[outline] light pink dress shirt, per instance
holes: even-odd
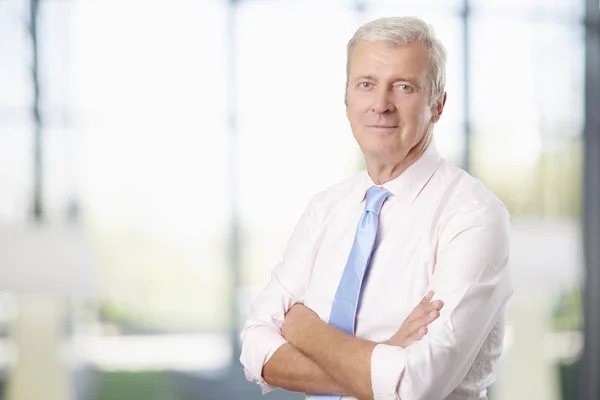
[[[507,266],[510,226],[509,215],[505,206],[477,180],[462,170],[444,162],[432,143],[421,157],[397,178],[382,185],[393,194],[384,204],[380,217],[379,233],[357,316],[356,337],[382,343],[390,338],[429,289],[445,304],[438,319],[431,324],[425,337],[407,348],[380,344],[375,347],[371,360],[372,387],[375,399],[487,399],[486,389],[494,380],[493,364],[501,353],[504,333],[504,310],[513,291]],[[357,225],[363,211],[366,190],[374,184],[366,172],[362,172],[324,191],[313,198],[296,226],[282,260],[273,270],[271,280],[253,305],[252,314],[243,329],[241,361],[248,379],[258,382],[265,393],[273,389],[262,378],[262,368],[276,350],[287,341],[280,334],[285,314],[294,303],[303,303],[317,313],[323,321],[328,321],[333,299],[352,245]]]

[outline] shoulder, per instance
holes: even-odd
[[[451,230],[453,235],[460,231],[475,227],[496,232],[504,237],[508,237],[510,230],[510,216],[506,205],[478,179],[472,176],[462,169],[443,161],[436,174],[436,178],[445,189],[440,199],[438,219],[438,230]]]
[[[444,202],[447,207],[456,212],[467,211],[472,211],[484,209],[488,209],[493,213],[498,213],[508,215],[508,210],[505,204],[490,190],[479,180],[460,168],[452,165],[443,160],[436,174],[438,180],[442,181],[446,189],[444,192]]]

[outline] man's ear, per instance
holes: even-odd
[[[443,112],[445,105],[447,97],[447,93],[445,91],[443,95],[433,104],[432,108],[432,122],[436,124],[439,120]]]

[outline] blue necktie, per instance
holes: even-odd
[[[374,186],[367,190],[365,209],[358,226],[351,251],[333,301],[329,320],[329,324],[351,335],[355,335],[355,320],[360,298],[363,279],[368,268],[376,239],[379,224],[378,217],[383,204],[390,194],[386,189]],[[321,400],[339,400],[343,396],[335,395],[312,395],[310,399]]]

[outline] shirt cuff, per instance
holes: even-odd
[[[247,380],[257,382],[261,387],[263,394],[273,391],[275,387],[270,385],[263,379],[262,374],[263,367],[280,347],[287,342],[280,334],[269,328],[262,327],[257,329],[256,328],[246,334],[241,353],[240,361],[244,367],[244,370]]]
[[[257,379],[250,375],[247,370],[244,370],[246,378],[249,381],[253,381],[257,383],[260,387],[263,395],[268,393],[276,389],[277,388],[273,386],[268,384],[264,379],[260,378]]]
[[[399,384],[406,367],[407,358],[405,348],[383,344],[378,344],[373,350],[371,358],[371,372],[372,388],[374,396],[374,400],[381,400],[400,399],[398,392]],[[403,393],[410,392],[410,388],[404,388]]]

